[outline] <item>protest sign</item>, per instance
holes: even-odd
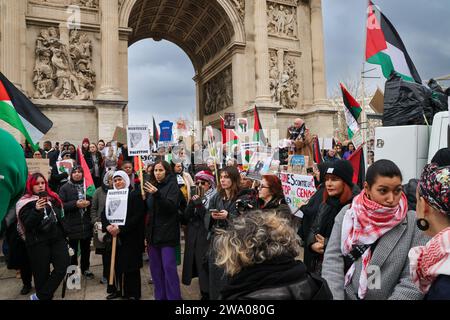
[[[167,120],[165,120],[159,124],[160,128],[160,137],[159,141],[162,142],[171,142],[173,139],[173,123]]]
[[[249,164],[252,157],[255,152],[257,152],[257,149],[259,145],[259,142],[250,142],[248,143],[241,143],[241,154],[242,164],[245,170],[248,169]]]
[[[235,129],[236,123],[236,117],[235,113],[225,113],[224,118],[224,128],[227,129]]]
[[[248,120],[245,118],[239,118],[237,119],[238,123],[238,133],[247,133],[248,129]]]
[[[125,128],[120,127],[116,127],[112,140],[124,144],[128,143],[127,142],[127,132]]]
[[[62,173],[67,172],[65,173],[70,174],[71,171],[74,165],[74,164],[73,160],[61,160],[63,161],[59,161],[55,164],[57,164],[57,169],[59,174]]]
[[[308,156],[298,155],[290,155],[288,158],[288,171],[292,173],[302,174],[306,175],[307,164],[309,163],[309,158]]]
[[[303,175],[281,172],[280,177],[282,184],[285,199],[290,208],[292,213],[297,212],[298,208],[307,203],[312,196],[316,191],[314,180],[314,176]],[[302,213],[298,216],[302,217]]]
[[[353,138],[352,136],[352,141],[354,145],[355,149],[357,149],[362,145],[364,141],[363,140],[362,131],[361,129],[356,132],[355,131]]]
[[[127,126],[128,146],[128,156],[136,156],[149,155],[150,153],[149,136],[148,125],[141,125],[137,126]]]
[[[327,150],[333,149],[333,138],[324,138],[323,141],[322,149]]]
[[[26,159],[26,161],[28,169],[28,174],[30,175],[34,173],[39,173],[43,174],[48,180],[50,170],[49,159]]]
[[[123,226],[126,222],[127,208],[128,197],[129,189],[123,189],[119,190],[108,190],[106,201],[106,208],[105,206],[107,220],[112,224],[115,224],[119,226]]]
[[[270,154],[263,152],[255,152],[252,157],[249,163],[249,166],[247,176],[250,179],[256,180],[260,180],[262,179],[262,175],[271,173],[270,172],[272,158]]]

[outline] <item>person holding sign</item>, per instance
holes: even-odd
[[[180,230],[178,208],[182,195],[178,187],[177,181],[171,171],[171,167],[168,162],[159,160],[155,164],[150,174],[150,181],[145,182],[144,189],[148,196],[146,201],[150,216],[146,234],[148,246],[148,253],[150,264],[150,270],[154,284],[154,295],[156,300],[181,300],[181,295],[179,279],[177,271],[176,254],[176,248],[180,243]]]
[[[141,196],[139,189],[132,191],[130,187],[130,182],[127,174],[123,171],[116,171],[113,176],[113,183],[114,191],[121,190],[128,190],[126,209],[126,216],[124,225],[120,226],[107,218],[106,208],[102,211],[101,218],[103,231],[108,233],[105,238],[108,247],[112,237],[116,237],[116,248],[112,248],[112,252],[116,253],[111,259],[111,264],[114,261],[115,268],[113,270],[115,283],[108,288],[108,292],[112,292],[105,298],[109,300],[121,297],[132,300],[139,300],[141,297],[141,284],[140,269],[143,267],[142,254],[144,250],[144,228],[145,204]],[[109,190],[106,202],[112,190]]]
[[[307,266],[310,271],[321,275],[323,256],[325,250],[333,228],[335,218],[340,211],[345,205],[349,204],[352,200],[360,191],[358,187],[352,183],[353,172],[353,168],[349,162],[345,160],[339,160],[335,162],[328,163],[327,170],[324,177],[325,183],[325,189],[323,195],[323,200],[319,207],[317,214],[315,215],[309,231],[306,237],[306,243],[305,250],[309,250],[311,255],[310,265]]]

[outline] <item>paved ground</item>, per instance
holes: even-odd
[[[81,281],[81,290],[67,290],[65,300],[104,300],[106,296],[106,286],[100,283],[102,273],[101,256],[97,255],[92,250],[91,255],[91,266],[90,270],[95,274],[95,278],[89,281],[83,277]],[[8,270],[4,264],[0,261],[0,300],[28,300],[30,295],[24,296],[20,295],[22,284],[21,280],[16,278],[16,270]],[[141,270],[142,290],[142,300],[154,300],[153,291],[153,285],[147,283],[150,277],[149,269],[147,261]],[[190,286],[181,285],[181,292],[184,300],[199,300],[200,296],[198,286],[198,279],[194,279]],[[55,300],[61,300],[62,287],[55,292]],[[180,265],[178,269],[181,278],[181,274],[182,266]]]

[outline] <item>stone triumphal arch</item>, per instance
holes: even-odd
[[[55,124],[46,138],[54,141],[60,139],[79,141],[84,137],[111,139],[115,126],[124,126],[128,120],[127,100],[128,96],[128,47],[139,40],[151,38],[157,41],[163,39],[173,42],[185,51],[194,66],[197,97],[196,108],[198,117],[203,123],[217,125],[219,116],[225,112],[236,112],[238,117],[248,117],[252,126],[253,106],[258,106],[264,129],[286,128],[297,115],[305,118],[313,131],[331,136],[336,117],[326,98],[326,91],[321,0],[58,0],[0,0],[0,68],[5,75],[33,100]]]

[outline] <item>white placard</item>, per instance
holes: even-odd
[[[292,213],[301,218],[303,216],[303,212],[297,210],[303,205],[307,203],[312,196],[316,191],[314,180],[314,176],[305,175],[293,174],[285,172],[280,172],[280,181],[281,179],[285,199],[290,208]]]
[[[128,153],[129,156],[137,156],[150,155],[149,135],[148,126],[146,125],[136,125],[132,126],[128,126],[127,129]]]
[[[356,150],[357,149],[363,144],[363,141],[362,130],[358,130],[354,135],[352,138],[352,141]]]
[[[322,149],[327,150],[333,149],[333,138],[323,138],[323,145],[321,147]]]
[[[127,207],[129,188],[120,190],[109,190],[107,195],[106,202],[105,212],[106,214],[106,218],[111,224],[115,224],[119,226],[122,226],[126,224]]]

